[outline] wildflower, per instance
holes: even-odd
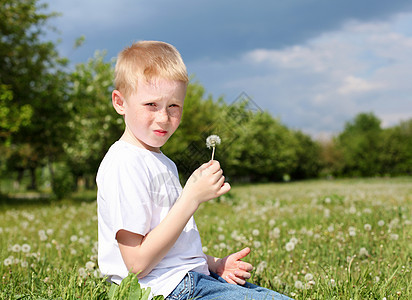
[[[351,214],[355,214],[356,212],[356,207],[352,206],[349,208],[349,213]]]
[[[296,237],[292,237],[290,240],[290,242],[294,244],[295,246],[298,242],[298,239]]]
[[[303,283],[301,281],[297,280],[294,285],[296,289],[303,289]]]
[[[85,269],[81,267],[81,269],[80,267],[78,271],[80,276],[80,277],[84,278],[88,275],[87,274]]]
[[[47,236],[45,231],[43,230],[39,230],[38,233],[40,240],[41,241],[45,241],[47,240]]]
[[[330,204],[331,202],[331,198],[327,197],[328,198],[324,198],[326,199],[324,200],[326,204]]]
[[[271,227],[275,225],[276,221],[272,219],[269,221],[269,226]]]
[[[280,236],[280,229],[277,227],[273,229],[272,234],[273,232],[273,237],[275,238],[279,238]]]
[[[260,232],[258,229],[254,229],[252,232],[252,235],[257,236],[261,233]]]
[[[254,248],[260,248],[261,246],[261,242],[259,241],[255,241],[253,242]]]
[[[206,141],[206,145],[209,149],[212,148],[212,156],[211,160],[213,160],[215,151],[215,147],[221,143],[221,140],[219,136],[215,135],[210,135],[212,136],[207,137]]]
[[[31,248],[31,246],[27,244],[23,244],[21,248],[21,251],[25,253],[26,253],[30,252]]]
[[[334,230],[334,226],[332,223],[329,227],[328,225],[328,229],[327,227],[328,232],[333,232]]]
[[[313,279],[313,275],[311,273],[307,273],[305,276],[305,280],[308,281],[314,280]]]
[[[375,277],[375,281],[377,284],[380,280],[380,277],[378,276]]]
[[[366,248],[362,247],[359,252],[359,255],[360,257],[365,256],[369,256],[368,250]]]
[[[399,235],[394,233],[390,234],[390,239],[393,240],[398,240],[399,239]]]
[[[224,241],[225,240],[225,236],[222,234],[221,233],[218,237],[219,241]]]
[[[21,267],[25,268],[28,267],[28,262],[26,261],[21,261]]]
[[[52,235],[54,232],[54,230],[52,229],[47,229],[46,233],[49,235]]]
[[[287,242],[285,248],[287,249],[285,250],[289,252],[291,251],[295,248],[295,244],[292,242]]]
[[[4,266],[8,266],[12,264],[13,262],[13,257],[9,257],[5,259],[3,263],[4,263]]]
[[[267,266],[267,262],[263,260],[258,264],[258,266],[256,268],[256,272],[257,274],[261,274]]]
[[[87,270],[91,271],[92,270],[94,269],[95,265],[95,263],[91,261],[88,261],[85,266]]]
[[[70,241],[72,242],[76,242],[78,239],[77,235],[73,235],[70,237]]]
[[[366,224],[365,223],[364,228],[366,231],[370,231],[372,227],[371,226],[370,224]]]
[[[383,225],[384,227],[385,222],[383,220],[379,220],[378,222],[378,226],[382,227]]]
[[[71,256],[72,255],[76,255],[77,254],[77,250],[72,248],[70,251]]]
[[[18,244],[16,244],[12,246],[11,250],[14,252],[20,252],[21,250],[21,246]]]
[[[202,250],[205,254],[206,253],[208,252],[208,247],[204,246],[203,245]]]
[[[311,289],[313,285],[314,286],[315,285],[315,281],[311,280],[307,282],[306,285],[306,289]]]
[[[334,279],[330,279],[330,283],[329,284],[333,287],[337,286],[336,285],[336,283]]]

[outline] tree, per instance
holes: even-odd
[[[382,140],[383,148],[381,152],[382,170],[382,174],[399,175],[407,175],[412,173],[412,118],[408,121],[403,121],[398,125],[384,130]]]
[[[69,99],[67,105],[70,112],[70,117],[67,124],[70,131],[69,139],[66,139],[62,144],[67,157],[66,161],[72,174],[78,179],[82,178],[87,179],[94,178],[100,163],[104,155],[112,143],[120,138],[123,128],[123,119],[115,111],[112,106],[111,99],[111,92],[113,89],[113,66],[111,62],[104,62],[105,53],[96,52],[94,58],[89,59],[87,63],[77,64],[74,71],[70,76],[71,87]]]
[[[346,123],[345,130],[337,137],[336,145],[339,151],[341,151],[343,159],[343,174],[353,176],[374,176],[379,174],[381,170],[380,153],[382,146],[382,130],[380,126],[380,120],[372,113],[361,113],[356,116],[353,122]]]
[[[41,41],[41,36],[44,32],[44,26],[47,20],[56,15],[41,13],[48,5],[40,4],[38,0],[26,0],[22,1],[10,0],[1,0],[0,21],[0,30],[1,34],[0,45],[0,74],[1,98],[7,100],[0,103],[0,112],[7,112],[7,117],[11,118],[6,124],[2,124],[3,147],[7,146],[9,155],[8,164],[10,168],[22,170],[30,168],[32,176],[32,188],[36,188],[35,169],[39,166],[52,161],[62,152],[60,140],[65,136],[64,125],[67,115],[64,103],[67,83],[66,75],[62,68],[68,61],[60,58],[53,43]],[[16,119],[18,126],[10,126]]]

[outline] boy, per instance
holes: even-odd
[[[139,282],[144,287],[150,286],[153,295],[163,295],[169,299],[209,298],[238,299],[250,296],[254,299],[280,297],[285,297],[274,292],[246,283],[253,265],[240,260],[250,253],[249,248],[221,259],[205,255],[202,251],[201,241],[193,216],[200,204],[224,194],[230,190],[230,185],[226,182],[218,161],[211,161],[201,166],[190,176],[183,190],[180,185],[176,165],[159,150],[179,126],[181,118],[188,79],[186,68],[177,50],[167,43],[152,41],[143,41],[134,44],[120,52],[115,69],[115,89],[112,93],[112,102],[116,111],[125,118],[125,130],[120,140],[113,144],[100,165],[97,176],[98,200],[99,266],[103,274],[108,276],[109,281],[119,284],[130,272],[138,273]]]

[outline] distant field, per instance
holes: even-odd
[[[325,180],[278,184],[266,184],[234,187],[231,192],[220,199],[211,201],[200,208],[195,217],[202,237],[205,252],[210,255],[223,256],[247,246],[253,248],[248,260],[256,266],[251,281],[298,299],[412,299],[411,273],[412,263],[412,178],[381,179]],[[73,199],[49,204],[45,201],[22,201],[17,198],[18,205],[3,201],[0,214],[0,299],[15,299],[24,296],[28,299],[53,299],[57,298],[106,299],[109,287],[100,276],[97,267],[97,228],[96,205],[89,193],[83,197],[79,194]]]

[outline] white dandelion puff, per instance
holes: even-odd
[[[86,271],[82,266],[80,269],[79,267],[78,273],[79,271],[79,276],[83,278],[85,278],[87,275]]]
[[[373,227],[369,224],[365,224],[364,227],[365,231],[370,231],[372,228]]]
[[[384,227],[385,223],[383,220],[379,220],[378,222],[378,226],[382,227],[383,225]]]
[[[260,232],[258,229],[254,229],[252,232],[252,235],[255,236],[259,236]]]
[[[361,257],[365,256],[369,256],[369,254],[368,250],[364,247],[362,247],[361,249],[360,247],[359,256]]]
[[[313,279],[313,275],[311,273],[307,273],[305,276],[305,280],[308,281],[314,280]]]
[[[85,265],[86,269],[90,271],[92,271],[95,267],[95,263],[91,261],[88,261]]]
[[[25,253],[29,253],[31,249],[31,246],[27,244],[23,244],[21,248],[21,251]]]
[[[12,264],[13,262],[13,258],[11,257],[9,257],[5,259],[3,263],[4,263],[4,266],[8,266]]]
[[[12,246],[11,250],[14,252],[20,252],[21,250],[21,246],[18,244],[16,244]]]
[[[304,286],[302,282],[298,280],[296,280],[294,285],[296,289],[302,289]]]
[[[390,234],[390,239],[393,240],[398,240],[399,239],[399,235],[394,233]]]
[[[212,148],[212,156],[211,160],[213,160],[215,151],[215,147],[221,143],[221,140],[219,136],[215,135],[211,135],[207,137],[206,141],[206,145],[209,149]]]
[[[288,242],[288,244],[287,242],[285,246],[286,250],[286,251],[290,252],[291,251],[295,248],[295,244],[292,242]]]

